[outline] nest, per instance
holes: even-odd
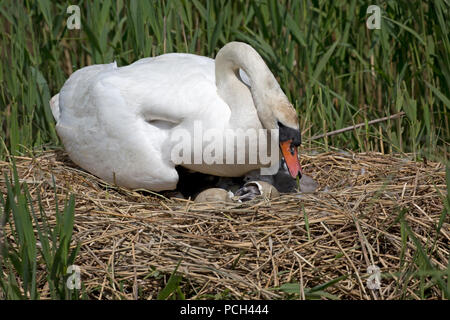
[[[430,276],[419,278],[406,275],[418,269],[417,243],[408,236],[404,242],[399,215],[427,253],[435,269],[446,270],[449,259],[449,221],[447,216],[438,233],[436,228],[443,213],[443,197],[446,193],[445,168],[441,163],[421,162],[375,153],[332,153],[302,154],[302,169],[320,184],[319,191],[308,194],[285,194],[273,200],[259,199],[246,203],[217,203],[199,204],[190,200],[171,198],[155,193],[127,190],[109,185],[75,166],[62,151],[50,151],[33,158],[15,157],[20,180],[27,183],[33,198],[39,192],[50,222],[55,208],[54,179],[59,199],[65,199],[69,193],[74,194],[76,201],[73,245],[80,243],[80,251],[75,262],[81,269],[82,282],[89,297],[93,299],[155,299],[174,270],[181,276],[180,289],[190,299],[228,298],[261,299],[308,298],[309,289],[331,282],[324,290],[328,296],[343,299],[386,299],[419,298],[418,292],[421,281],[432,281]],[[368,289],[369,266],[378,266],[382,275],[379,290]],[[443,292],[430,282],[425,295],[430,299],[443,299]],[[0,170],[10,173],[10,163],[0,161]],[[3,171],[0,180],[0,190],[5,190]],[[41,290],[41,297],[46,298],[45,284]]]

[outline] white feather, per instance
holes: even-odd
[[[170,137],[173,130],[182,128],[192,131],[194,121],[201,121],[204,130],[211,128],[262,128],[259,118],[263,114],[256,110],[252,95],[249,76],[241,70],[240,77],[244,84],[231,81],[222,95],[218,93],[219,88],[216,84],[216,68],[214,59],[190,54],[173,53],[151,58],[142,59],[128,66],[118,67],[116,63],[89,66],[81,69],[72,74],[59,93],[50,102],[52,112],[57,122],[56,129],[71,159],[77,164],[88,171],[110,182],[130,188],[144,188],[156,191],[175,189],[179,176],[170,158]],[[205,173],[227,176],[239,176],[260,166],[258,165],[209,165],[199,164],[185,167]],[[249,45],[235,44],[236,50],[243,50],[242,57],[255,64],[254,70],[260,70],[262,78],[268,72],[273,77],[261,58]]]

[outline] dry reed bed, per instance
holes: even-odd
[[[349,276],[325,290],[343,299],[393,299],[405,297],[417,298],[415,291],[419,285],[419,279],[413,278],[405,281],[406,277],[397,272],[408,270],[414,271],[415,244],[409,239],[402,263],[400,258],[402,249],[400,223],[396,220],[401,209],[407,208],[405,219],[417,238],[428,248],[433,239],[438,239],[430,256],[432,263],[441,270],[446,268],[449,256],[449,222],[447,218],[440,232],[436,234],[436,226],[443,209],[443,202],[438,190],[444,194],[446,190],[444,166],[439,163],[422,163],[380,154],[327,153],[301,156],[304,171],[320,183],[320,191],[310,194],[290,194],[271,201],[262,199],[244,204],[198,204],[188,200],[166,199],[158,195],[112,187],[76,167],[63,152],[45,152],[37,158],[18,157],[16,161],[20,178],[28,183],[32,197],[40,191],[46,211],[51,221],[55,205],[52,175],[55,179],[59,198],[64,200],[69,192],[76,195],[76,209],[74,239],[82,244],[76,263],[81,267],[83,282],[91,298],[114,299],[155,298],[170,274],[181,260],[178,270],[185,280],[182,290],[191,298],[206,298],[216,294],[231,298],[267,299],[287,297],[273,288],[289,282],[301,283],[302,287],[310,288],[344,275]],[[380,290],[369,290],[366,285],[367,267],[376,264],[384,275]],[[427,292],[431,298],[442,298],[442,294],[435,285]],[[3,162],[0,166],[2,171],[10,171],[9,163]],[[3,173],[0,179],[0,189],[4,189]],[[306,214],[309,224],[309,240],[305,218]]]

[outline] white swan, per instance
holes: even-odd
[[[191,54],[171,53],[152,58],[142,59],[128,66],[118,68],[115,63],[84,67],[71,75],[59,93],[51,99],[50,104],[56,123],[56,130],[70,158],[81,167],[106,181],[129,188],[142,188],[155,191],[176,189],[178,174],[169,154],[174,143],[170,139],[172,130],[183,128],[192,133],[194,121],[201,121],[203,129],[214,128],[221,130],[254,128],[279,129],[281,148],[292,176],[296,177],[301,172],[296,148],[300,143],[300,134],[297,114],[262,58],[250,45],[238,42],[230,42],[219,51],[215,60]],[[261,164],[200,164],[183,166],[203,173],[229,177],[242,175],[261,166]]]

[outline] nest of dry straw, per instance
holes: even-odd
[[[443,200],[439,192],[446,193],[444,166],[439,163],[422,163],[380,154],[327,153],[302,156],[303,170],[320,184],[320,191],[309,194],[287,194],[270,201],[262,199],[242,204],[198,204],[189,200],[171,199],[155,194],[126,190],[109,185],[76,167],[62,151],[44,153],[36,158],[17,157],[16,162],[20,178],[28,184],[33,197],[39,192],[50,221],[55,207],[55,199],[52,176],[54,176],[60,200],[72,192],[76,198],[74,241],[82,245],[75,263],[81,267],[82,281],[90,298],[115,299],[155,298],[179,263],[178,274],[182,275],[181,290],[190,298],[207,298],[213,296],[225,298],[273,299],[288,297],[284,291],[275,289],[287,283],[300,283],[298,294],[292,293],[290,297],[308,297],[308,289],[343,276],[341,280],[326,288],[326,292],[342,299],[377,299],[416,298],[421,279],[409,276],[404,272],[417,270],[417,246],[409,237],[405,245],[402,241],[399,213],[404,209],[404,220],[420,243],[426,249],[432,263],[437,269],[445,270],[449,259],[449,222],[447,218],[437,234],[436,228],[443,209]],[[371,291],[367,286],[367,268],[372,265],[378,266],[383,274],[380,289]],[[435,285],[427,288],[427,298],[442,298],[442,291]],[[10,172],[10,163],[2,162],[0,170]],[[4,190],[5,184],[0,176],[0,189]],[[45,298],[45,284],[40,295]],[[436,239],[435,246],[430,245]]]

